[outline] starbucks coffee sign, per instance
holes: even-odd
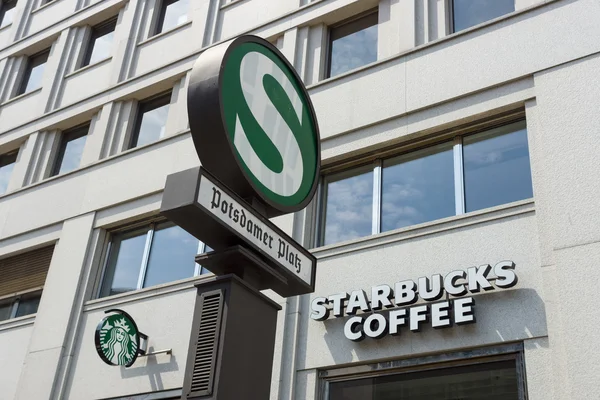
[[[207,49],[198,58],[192,69],[188,91],[188,114],[192,139],[202,167],[168,176],[161,208],[162,214],[214,249],[213,256],[196,261],[218,275],[233,273],[243,276],[249,275],[257,289],[272,289],[284,297],[312,292],[314,288],[316,258],[271,222],[269,218],[302,210],[314,197],[320,172],[320,137],[314,109],[304,85],[292,66],[274,45],[257,36],[243,36]],[[232,251],[243,260],[233,258]],[[231,250],[240,245],[243,250]]]
[[[121,310],[114,309],[106,311],[106,313],[114,313],[103,318],[98,325],[95,334],[95,343],[97,352],[101,359],[107,364],[114,366],[122,366],[129,367],[134,363],[139,355],[146,353],[140,347],[140,341],[148,339],[146,335],[140,333],[134,320],[125,312]]]
[[[431,277],[419,277],[417,281],[409,280],[397,282],[392,286],[385,284],[371,287],[370,296],[363,290],[356,290],[349,293],[345,292],[314,298],[311,304],[311,319],[318,321],[325,321],[332,315],[337,318],[347,317],[344,327],[344,334],[347,339],[357,342],[366,338],[379,339],[389,335],[399,335],[402,329],[418,333],[426,324],[435,329],[450,328],[456,325],[472,324],[476,322],[474,295],[479,293],[512,288],[518,283],[514,261],[501,261],[492,266],[487,264],[449,272],[444,276],[436,274]]]
[[[262,203],[266,216],[270,217],[301,210],[309,203],[315,192],[320,171],[320,143],[318,127],[313,107],[306,89],[294,69],[281,53],[269,42],[254,36],[243,36],[227,44],[210,49],[200,56],[193,68],[188,93],[188,111],[193,141],[203,166],[219,180],[243,199],[257,198]]]

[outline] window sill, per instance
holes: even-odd
[[[12,23],[11,23],[9,24],[8,24],[4,26],[0,27],[0,33],[5,30],[11,27],[12,25]]]
[[[189,20],[177,26],[163,32],[159,33],[144,40],[138,43],[137,46],[140,47],[152,42],[158,40],[163,37],[166,36],[183,29],[183,28],[188,26],[192,24],[193,20]]]
[[[211,273],[206,274],[167,283],[116,295],[101,298],[88,301],[84,304],[83,312],[88,312],[102,309],[102,310],[127,303],[160,296],[177,292],[186,291],[193,289],[195,284],[212,279],[216,276]]]
[[[42,5],[34,10],[32,10],[30,14],[32,15],[45,9],[48,7],[53,5],[59,2],[59,0],[53,0],[49,2]]]
[[[221,6],[220,5],[220,10],[226,9],[233,6],[237,5],[245,1],[246,0],[233,0],[229,2]]]
[[[0,331],[8,330],[13,328],[20,327],[28,325],[33,325],[37,314],[31,314],[24,316],[10,319],[0,322]]]
[[[0,107],[4,107],[4,106],[17,101],[26,97],[30,96],[39,92],[41,92],[42,88],[42,87],[36,89],[19,95],[8,100],[1,104],[0,103]]]
[[[436,234],[492,221],[505,219],[511,217],[535,212],[535,204],[533,198],[519,201],[451,217],[390,231],[312,249],[311,252],[320,260],[330,257],[394,243],[429,235]]]
[[[92,64],[87,65],[76,70],[64,76],[64,80],[65,79],[71,78],[71,77],[85,72],[93,68],[98,67],[107,63],[112,60],[112,56],[103,59]]]

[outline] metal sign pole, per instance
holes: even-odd
[[[195,257],[197,262],[217,276],[197,285],[198,289],[183,387],[182,399],[218,399],[222,400],[269,399],[277,318],[280,306],[259,291],[270,288],[284,297],[314,292],[317,259],[267,218],[302,210],[314,197],[320,172],[320,138],[314,109],[304,85],[292,66],[272,44],[256,36],[243,36],[203,51],[194,65],[188,90],[188,112],[192,138],[202,166],[168,176],[161,206],[161,213],[215,250]]]

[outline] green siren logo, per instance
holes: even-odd
[[[209,63],[215,63],[215,57],[201,55],[193,69],[188,96],[188,104],[192,136],[203,166],[243,198],[258,197],[266,206],[266,215],[271,216],[297,211],[305,207],[314,195],[320,168],[320,143],[318,127],[313,107],[305,87],[293,68],[281,53],[270,43],[253,36],[244,36],[218,47],[213,52],[220,58],[219,69]],[[207,107],[207,91],[214,95],[215,84],[209,87],[211,79],[205,79],[212,74],[218,84],[219,109]]]
[[[138,355],[140,336],[136,325],[132,318],[127,314],[120,310],[110,310],[106,312],[117,312],[117,314],[110,315],[104,318],[98,325],[96,330],[95,341],[97,351],[102,360],[109,365],[116,365],[131,366],[135,361]]]

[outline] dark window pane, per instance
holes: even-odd
[[[10,179],[16,160],[17,156],[17,152],[9,154],[0,156],[0,196],[6,192]]]
[[[11,315],[13,305],[13,301],[7,301],[9,302],[0,303],[0,321],[3,321],[9,319]]]
[[[110,259],[104,285],[103,295],[110,295],[122,293],[133,290],[136,290],[142,262],[147,234],[147,230],[124,234],[116,237],[112,244]]]
[[[134,137],[134,141],[132,147],[137,147],[154,142],[163,137],[164,137],[167,118],[169,107],[169,99],[167,96],[156,101],[141,105],[140,110],[141,114],[138,121],[138,132]]]
[[[331,383],[329,387],[329,400],[362,400],[366,399],[375,400],[454,400],[458,399],[471,400],[518,400],[518,387],[515,361],[502,361],[472,366],[456,367],[420,372],[391,375],[348,381]]]
[[[377,40],[378,36],[377,31],[377,13],[368,16],[333,29],[330,34],[330,48],[329,77],[335,76],[364,65],[368,64],[377,60]]]
[[[455,200],[453,167],[454,163],[452,144],[448,144],[406,155],[390,161],[384,164],[382,185],[382,231],[387,231],[412,225],[447,217],[455,214]]]
[[[13,23],[16,1],[9,1],[7,2],[3,2],[0,6],[0,28],[4,27]]]
[[[195,264],[195,257],[198,253],[199,243],[197,239],[181,228],[170,223],[166,223],[158,226],[154,234],[151,247],[149,260],[144,285],[146,287],[191,277],[194,276]]]
[[[64,173],[78,168],[79,167],[85,144],[89,128],[89,124],[83,127],[69,132],[63,133],[63,138],[62,138],[58,154],[55,168],[53,173],[54,175]]]
[[[525,121],[479,134],[465,137],[463,141],[466,212],[472,211],[533,197],[527,135]]]
[[[42,81],[46,62],[48,58],[49,52],[45,52],[38,55],[30,57],[25,72],[24,77],[19,94],[21,94],[36,90],[42,86]]]
[[[515,10],[514,0],[453,0],[454,31],[456,32],[512,12]]]
[[[373,172],[371,170],[359,175],[344,177],[327,183],[326,192],[326,200],[324,238],[323,243],[325,245],[370,235],[372,231],[373,178]]]
[[[19,301],[17,310],[16,317],[19,317],[36,313],[38,309],[39,304],[41,295],[38,295],[30,297],[22,297]]]
[[[159,28],[157,33],[167,31],[188,21],[189,0],[179,0],[175,1],[169,0],[164,0],[162,14],[163,17],[159,24]]]

